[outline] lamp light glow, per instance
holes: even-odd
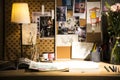
[[[28,4],[26,3],[13,3],[12,8],[11,21],[11,22],[18,23],[30,23],[30,18]]]

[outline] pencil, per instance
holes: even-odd
[[[105,69],[109,72],[110,72],[106,66],[104,66]]]

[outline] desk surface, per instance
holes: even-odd
[[[82,70],[80,69],[72,70],[68,72],[55,71],[45,72],[27,72],[23,69],[16,70],[0,71],[0,80],[32,80],[30,79],[35,80],[120,80],[120,73],[116,72],[111,72],[113,71],[108,72],[104,67],[105,66],[114,66],[111,64],[106,63],[102,62],[97,63],[99,64],[99,68],[96,70]],[[120,65],[114,65],[116,66],[120,68]]]
[[[99,66],[99,68],[98,69],[84,70],[86,69],[83,70],[79,69],[75,69],[71,70],[68,72],[55,71],[43,72],[26,72],[24,69],[14,70],[0,71],[0,77],[7,76],[120,76],[120,73],[118,72],[113,72],[109,69],[110,72],[107,71],[104,67],[104,66],[108,67],[109,66],[114,66],[111,64],[110,64],[102,62],[98,62]],[[120,69],[120,65],[115,65],[116,66]]]

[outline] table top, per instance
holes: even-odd
[[[118,69],[120,69],[120,65],[114,65],[114,66],[118,68],[117,70],[117,72],[111,72],[113,71],[109,68],[108,68],[109,66],[113,67],[113,65],[114,64],[110,64],[102,62],[96,62],[99,64],[99,68],[97,69],[89,69],[91,70],[85,69],[77,69],[79,68],[75,69],[72,69],[67,72],[57,71],[53,71],[39,72],[28,72],[24,69],[12,70],[0,71],[0,77],[7,76],[120,76],[120,72],[119,71],[118,73]],[[110,70],[108,72],[105,68],[105,66]]]

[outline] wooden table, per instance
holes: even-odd
[[[91,80],[95,80],[93,79],[98,80],[120,80],[120,73],[118,72],[111,72],[113,71],[108,72],[104,67],[105,66],[112,66],[112,64],[105,63],[103,62],[99,62],[99,69],[95,71],[87,71],[77,70],[73,71],[75,70],[72,71],[72,70],[68,72],[53,71],[51,72],[27,72],[23,69],[18,70],[14,70],[2,71],[0,73],[0,80],[9,80],[13,79],[11,80],[17,80],[15,79],[20,80],[25,80],[29,79],[30,80],[30,79],[35,80],[89,80],[87,79]],[[114,65],[117,66],[119,69],[120,67],[120,65]]]

